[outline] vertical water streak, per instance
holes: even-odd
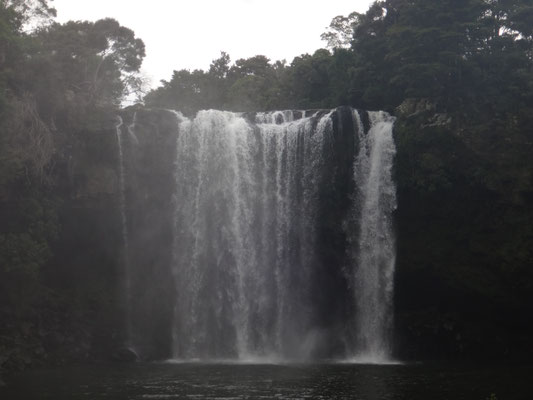
[[[392,176],[393,159],[396,152],[392,131],[394,119],[384,112],[369,112],[371,128],[365,135],[360,118],[355,110],[354,118],[359,132],[359,152],[354,164],[354,178],[359,191],[356,195],[358,206],[355,210],[359,211],[359,232],[354,283],[355,287],[356,313],[355,321],[357,346],[355,357],[358,361],[377,363],[391,361],[391,332],[393,321],[392,301],[393,297],[393,284],[395,261],[395,241],[392,224],[392,213],[396,208],[396,191]]]
[[[198,323],[197,306],[198,300],[196,295],[199,291],[200,279],[198,248],[202,246],[201,230],[199,226],[199,203],[202,181],[203,137],[192,134],[192,124],[190,120],[183,118],[181,114],[175,113],[178,126],[176,167],[175,172],[176,185],[175,206],[175,225],[173,255],[173,274],[175,279],[177,300],[175,304],[173,338],[173,357],[194,358],[197,343],[202,341],[197,327]]]
[[[267,348],[279,359],[290,353],[295,356],[300,356],[302,352],[298,350],[298,341],[305,332],[308,326],[304,316],[308,314],[310,294],[310,265],[304,261],[313,255],[303,254],[311,247],[312,225],[314,216],[313,209],[317,198],[313,194],[317,187],[307,187],[310,183],[316,161],[313,157],[321,157],[321,132],[314,135],[311,118],[296,119],[293,112],[286,111],[262,114],[257,118],[259,131],[263,146],[262,202],[263,212],[262,243],[262,274],[270,277],[270,292],[263,294],[268,307],[263,307],[263,311],[270,313],[270,330],[265,322],[265,327],[269,333],[263,340]],[[294,288],[294,282],[299,282],[298,286]]]
[[[255,125],[239,114],[210,110],[199,112],[191,122],[176,113],[180,125],[177,144],[175,215],[174,272],[177,298],[175,308],[174,357],[187,359],[200,358],[227,358],[252,359],[275,356],[281,357],[289,352],[302,357],[305,351],[298,349],[309,328],[312,267],[314,260],[315,227],[324,138],[331,125],[330,112],[313,123],[316,116],[296,119],[292,111],[257,113]]]
[[[132,338],[131,293],[131,277],[129,253],[129,245],[128,224],[126,211],[125,188],[125,168],[124,163],[123,140],[122,133],[123,119],[118,115],[118,121],[115,127],[118,147],[119,163],[119,204],[122,230],[123,250],[123,271],[122,269],[123,283],[122,296],[124,305],[125,331],[125,346],[132,346]]]
[[[231,191],[229,198],[231,211],[231,219],[232,247],[236,265],[235,278],[237,285],[237,295],[238,301],[233,311],[234,325],[236,329],[237,346],[236,350],[239,358],[247,358],[253,355],[255,346],[253,338],[252,325],[253,309],[258,307],[257,297],[250,298],[249,293],[254,292],[259,297],[261,288],[257,281],[262,276],[257,276],[258,261],[257,248],[253,231],[256,199],[257,195],[256,181],[254,177],[255,143],[252,133],[252,128],[243,118],[231,113],[224,113],[224,118],[217,134],[224,135],[228,141],[228,145]]]
[[[127,130],[129,135],[130,135],[130,138],[135,145],[138,145],[139,143],[138,139],[135,133],[135,128],[137,120],[137,111],[135,111],[133,115],[132,123],[127,126]]]

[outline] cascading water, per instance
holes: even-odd
[[[371,128],[365,135],[359,113],[354,109],[354,119],[358,128],[359,151],[354,163],[354,179],[357,184],[354,204],[352,210],[354,219],[359,219],[358,239],[351,249],[354,263],[355,319],[356,347],[353,355],[355,360],[361,362],[380,363],[389,361],[391,357],[392,306],[395,259],[395,242],[392,224],[392,213],[396,208],[396,191],[392,176],[393,159],[396,152],[392,131],[394,119],[384,112],[369,112]]]
[[[122,294],[122,298],[124,303],[125,333],[125,345],[129,347],[130,345],[132,331],[131,310],[131,281],[130,270],[129,245],[128,224],[126,210],[125,187],[125,175],[124,156],[122,130],[123,123],[123,119],[119,116],[115,127],[118,147],[119,163],[119,205],[121,221],[121,229],[123,244],[123,258],[122,279],[123,287],[121,288]],[[132,127],[128,127],[128,131],[132,132]]]
[[[335,166],[337,152],[347,152],[336,141],[341,122],[335,112],[311,112],[291,111],[260,113],[253,116],[211,110],[199,112],[192,121],[176,113],[179,127],[175,171],[176,191],[175,200],[173,262],[172,267],[176,292],[173,328],[173,357],[179,359],[231,359],[246,360],[269,359],[307,359],[324,354],[363,361],[384,362],[391,357],[390,332],[392,324],[393,273],[395,257],[391,215],[395,207],[395,188],[390,174],[395,151],[392,136],[393,118],[385,113],[367,113],[371,128],[366,133],[358,111],[353,110],[353,122],[349,133],[358,150],[347,169],[352,170],[351,184],[354,188],[351,206],[346,207],[344,222],[340,219],[336,228],[328,219],[331,193],[343,192],[349,197],[349,190],[338,185],[351,185],[340,179],[342,167]],[[343,258],[325,248],[324,242],[331,242],[346,255],[346,265],[331,264],[332,260]],[[325,274],[339,276],[329,287],[332,293],[323,294],[320,281]],[[330,231],[343,232],[343,224],[347,234],[331,239]],[[327,308],[343,303],[340,311]],[[349,300],[332,302],[331,297],[344,298]],[[324,342],[334,342],[326,351]]]
[[[321,122],[316,130],[311,129],[312,120],[304,118],[292,123],[268,121],[253,125],[237,114],[210,110],[200,112],[194,121],[182,120],[177,149],[176,179],[177,187],[175,270],[178,297],[176,306],[174,356],[182,358],[243,358],[277,356],[300,350],[295,347],[298,335],[304,335],[307,324],[304,317],[309,306],[307,300],[310,295],[307,258],[312,256],[313,188],[308,184],[319,157],[322,141],[319,136],[324,134],[329,123]],[[281,121],[294,119],[292,114],[278,114]],[[301,282],[298,288],[289,287],[296,278]],[[257,115],[258,121],[275,116]]]

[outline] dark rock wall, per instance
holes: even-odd
[[[172,113],[162,110],[147,111],[142,109],[137,111],[134,133],[135,138],[123,129],[125,166],[125,191],[127,226],[129,238],[129,257],[131,282],[130,301],[131,308],[132,344],[142,356],[153,358],[163,358],[171,355],[171,332],[174,282],[171,271],[173,240],[173,199],[175,187],[174,168],[176,153],[176,140],[178,132],[178,121]],[[124,117],[124,128],[133,122],[133,115],[130,110]]]
[[[464,129],[465,123],[441,115],[440,120],[430,106],[406,113],[401,110],[394,130],[397,144],[396,175],[398,190],[397,230],[398,250],[396,282],[396,348],[401,358],[486,358],[529,359],[533,353],[530,337],[533,332],[533,237],[532,232],[533,210],[531,199],[533,188],[531,155],[527,146],[513,145],[513,128],[490,125]]]

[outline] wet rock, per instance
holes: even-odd
[[[395,111],[398,116],[407,117],[407,118],[412,117],[419,115],[423,113],[434,113],[436,109],[436,105],[429,99],[407,98],[397,107]]]
[[[416,118],[421,128],[432,127],[450,127],[452,123],[452,117],[446,113],[441,112],[437,112],[437,104],[428,99],[407,98],[395,110],[396,115],[402,118],[409,119]]]
[[[444,113],[435,113],[429,118],[425,124],[422,124],[422,128],[427,127],[447,127],[451,125],[452,121],[452,119],[448,114]]]
[[[127,347],[122,347],[117,350],[113,356],[113,360],[119,362],[129,363],[133,363],[139,361],[139,357],[137,353],[136,353],[134,349]]]

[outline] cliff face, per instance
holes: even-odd
[[[437,114],[430,104],[406,104],[398,112],[395,134],[398,150],[396,165],[399,205],[397,215],[398,244],[396,320],[398,325],[398,351],[407,357],[494,357],[527,358],[531,356],[532,348],[529,338],[533,328],[533,296],[531,291],[533,283],[533,210],[532,206],[533,190],[531,144],[521,133],[522,129],[516,126],[500,126],[496,119],[484,122],[456,121],[444,114]]]
[[[184,160],[176,160],[177,137],[187,132],[180,132],[180,117],[164,110],[129,109],[124,112],[121,130],[123,141],[125,209],[129,254],[122,261],[123,278],[127,276],[128,284],[122,287],[130,316],[126,322],[130,344],[145,358],[171,357],[175,319],[176,286],[185,291],[197,292],[196,285],[205,285],[198,301],[208,303],[219,302],[195,318],[214,325],[216,317],[204,315],[216,310],[223,314],[236,305],[230,291],[235,279],[226,277],[234,272],[238,250],[227,243],[225,251],[220,248],[220,243],[234,240],[230,231],[232,207],[241,207],[231,202],[231,171],[222,161],[219,172],[213,168],[232,148],[213,148],[210,161],[181,150],[178,156]],[[350,210],[350,197],[353,191],[354,125],[351,108],[338,108],[331,116],[332,149],[323,150],[327,158],[314,187],[305,187],[304,181],[309,156],[309,144],[305,147],[303,131],[298,137],[296,155],[288,155],[289,147],[283,151],[283,166],[279,165],[280,178],[273,172],[262,184],[258,182],[273,165],[261,171],[259,157],[277,158],[275,154],[260,146],[243,152],[242,156],[251,158],[242,173],[258,178],[246,190],[254,191],[260,186],[275,185],[275,179],[288,179],[281,183],[289,194],[286,207],[295,207],[293,218],[297,226],[288,227],[287,243],[279,244],[287,247],[287,254],[281,255],[292,260],[294,276],[304,275],[304,267],[312,272],[313,287],[306,288],[314,293],[308,306],[319,311],[312,317],[324,334],[349,313],[341,296],[334,297],[331,293],[348,291],[344,269],[348,263],[346,229],[343,225]],[[176,208],[189,210],[185,214],[198,212],[197,208],[201,208],[200,224],[206,223],[206,245],[198,256],[203,260],[199,268],[206,271],[194,273],[184,282],[174,267],[173,250],[185,253],[191,252],[194,242],[183,232],[200,228],[196,226],[175,226]],[[308,218],[319,221],[317,247],[308,258],[314,259],[313,266],[299,267],[303,262],[300,248],[304,247],[303,226],[314,226]],[[261,218],[267,217],[255,208],[263,206],[253,203],[248,211],[257,215],[251,220],[250,236],[247,240],[248,246],[259,246]],[[214,111],[214,118],[198,121],[199,129],[206,129],[205,142],[228,133],[210,125],[230,115]],[[331,336],[317,352],[328,354],[339,349],[339,334]],[[275,246],[277,230],[272,221],[266,221],[263,228],[272,234],[264,239],[267,247]],[[206,168],[205,186],[195,188],[194,181],[202,168]],[[213,332],[218,329],[229,336],[234,327],[226,321],[227,327],[213,326],[207,330]],[[261,135],[259,129],[252,122],[249,140],[254,141]],[[177,175],[184,175],[184,186],[176,198]],[[306,215],[309,200],[317,203],[316,215]],[[316,125],[327,112],[321,111],[309,124]],[[276,188],[264,194],[276,203]],[[256,114],[246,114],[240,122],[255,120]],[[215,282],[205,283],[210,280],[230,279],[226,286]],[[294,287],[290,298],[298,298],[297,292],[304,289]],[[316,198],[304,200],[309,191],[316,192]],[[193,302],[185,312],[193,314],[196,306]],[[246,201],[255,195],[249,193],[239,200]],[[194,282],[194,275],[203,275],[202,281]],[[197,190],[208,191],[203,198]],[[271,314],[256,317],[276,318]],[[263,287],[269,296],[274,292]],[[295,112],[295,118],[301,118],[301,113]],[[274,263],[266,266],[274,271]],[[187,200],[187,205],[175,203]],[[216,338],[212,342],[227,342]],[[268,253],[267,249],[253,249]],[[228,145],[221,139],[220,146]],[[190,214],[180,218],[190,219]],[[192,337],[191,341],[203,339]],[[193,258],[184,263],[194,262]]]
[[[533,330],[533,181],[530,138],[522,137],[523,127],[500,126],[495,122],[473,125],[435,113],[431,105],[414,103],[399,110],[394,134],[397,146],[395,169],[398,192],[398,208],[395,214],[397,241],[397,262],[395,296],[395,350],[399,358],[507,357],[512,359],[530,357],[533,353],[529,339]],[[104,126],[63,149],[54,196],[60,228],[51,248],[51,257],[41,271],[47,286],[62,297],[47,301],[45,307],[52,323],[43,325],[36,316],[23,321],[5,313],[12,326],[19,341],[32,343],[29,358],[43,359],[43,354],[59,354],[58,359],[106,358],[126,341],[132,342],[149,358],[163,358],[171,354],[172,303],[166,300],[176,295],[170,265],[172,255],[177,120],[171,112],[129,107],[121,113],[122,119],[125,215],[129,251],[126,257],[121,209],[120,161],[114,120],[111,115]],[[342,109],[333,116],[334,131],[338,138],[332,157],[326,161],[318,212],[322,221],[318,242],[321,265],[330,267],[317,270],[316,302],[323,311],[320,321],[334,320],[347,311],[336,298],[327,294],[348,285],[338,267],[347,263],[346,234],[343,228],[352,186],[353,137],[339,128],[351,129],[353,122]],[[3,205],[2,221],[11,221],[8,204],[14,204],[13,189],[2,185],[0,199]],[[21,351],[1,363],[12,369],[29,352]],[[130,288],[124,288],[124,268],[130,271]],[[131,319],[125,322],[128,306]]]
[[[177,119],[172,113],[162,110],[129,109],[123,116],[124,122],[122,129],[123,140],[124,172],[125,227],[128,238],[128,254],[124,254],[124,241],[121,247],[123,255],[121,270],[123,280],[128,277],[130,287],[120,286],[122,299],[129,310],[130,315],[125,323],[130,325],[127,341],[141,353],[150,358],[165,358],[171,353],[171,329],[173,308],[168,299],[173,297],[173,279],[170,266],[172,259],[174,194],[175,190],[174,165],[176,158],[176,141],[178,133]]]
[[[0,252],[0,279],[1,283],[0,308],[0,370],[16,370],[41,364],[53,364],[100,357],[112,348],[117,326],[114,321],[119,312],[116,306],[117,265],[120,240],[120,227],[117,211],[116,141],[113,128],[113,115],[90,129],[81,129],[70,136],[58,134],[53,163],[41,181],[30,175],[12,174],[11,180],[0,184]]]
[[[398,208],[395,215],[397,236],[397,264],[395,298],[396,352],[400,358],[467,357],[500,357],[519,358],[532,352],[528,338],[533,329],[532,315],[533,257],[533,214],[531,203],[533,196],[532,168],[526,139],[519,136],[520,127],[499,126],[493,123],[474,125],[437,113],[430,104],[416,102],[399,109],[395,130],[397,149],[395,173],[398,187]],[[138,147],[129,167],[134,172],[136,183],[128,188],[131,235],[144,235],[133,239],[134,259],[138,266],[153,264],[145,278],[159,283],[159,296],[138,293],[139,307],[146,306],[146,321],[159,321],[148,325],[160,344],[154,354],[160,355],[168,351],[170,338],[162,333],[172,312],[161,298],[173,295],[167,268],[172,234],[168,216],[171,212],[172,172],[176,126],[169,113],[138,110],[137,119]],[[340,112],[333,119],[340,139],[335,154],[325,165],[327,179],[321,194],[320,218],[323,222],[319,244],[324,265],[346,265],[346,237],[342,227],[347,210],[348,193],[352,191],[350,161],[353,157],[353,139],[338,127],[350,128],[352,121],[336,122],[349,114]],[[327,294],[345,285],[344,278],[332,269],[319,271],[322,288],[316,288],[316,302],[336,310],[343,307]],[[158,215],[148,215],[141,210],[151,209],[157,203]],[[325,317],[336,318],[334,312],[325,312]],[[159,233],[149,232],[155,226]]]
[[[528,148],[515,143],[512,128],[494,126],[478,127],[479,131],[460,129],[461,124],[445,115],[436,113],[429,104],[418,103],[399,109],[395,130],[397,149],[395,173],[398,187],[398,208],[395,216],[397,236],[397,264],[395,298],[396,352],[400,358],[463,357],[520,357],[532,350],[527,338],[532,330],[533,241],[532,180]],[[168,298],[174,296],[170,268],[172,241],[172,224],[175,152],[178,129],[175,116],[165,111],[127,109],[124,114],[125,194],[132,277],[131,303],[136,312],[132,322],[138,346],[151,357],[166,357],[170,352],[172,311]],[[78,255],[74,262],[98,275],[104,270],[122,271],[124,258],[118,213],[117,147],[111,132],[107,138],[106,150],[100,149],[90,156],[90,173],[76,193],[100,192],[91,202],[77,209],[77,217],[67,219],[85,227],[78,235],[66,235],[72,242],[62,248]],[[351,193],[351,164],[354,148],[352,137],[338,127],[353,131],[352,121],[338,121],[349,114],[340,112],[333,119],[338,137],[336,155],[326,162],[319,214],[323,224],[318,242],[324,265],[346,265],[346,237],[342,225],[349,205],[347,193]],[[316,303],[338,310],[340,306],[327,294],[347,284],[334,268],[319,271],[322,288],[316,288]],[[135,122],[134,137],[126,128]],[[109,149],[113,150],[106,161],[102,157]],[[335,312],[325,312],[325,317],[335,318]],[[96,250],[100,261],[94,263]],[[79,195],[78,202],[89,197]]]

